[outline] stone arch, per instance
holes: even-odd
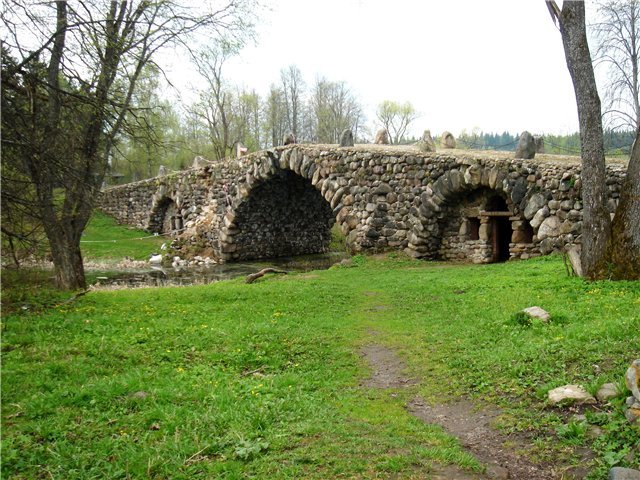
[[[422,240],[424,245],[423,249],[428,256],[450,260],[471,260],[477,263],[488,263],[508,260],[512,255],[512,241],[516,229],[522,230],[526,222],[520,210],[520,203],[527,193],[527,184],[509,179],[507,169],[503,170],[496,166],[488,168],[475,164],[462,169],[453,169],[445,173],[429,186],[427,194],[423,194],[420,212],[424,217],[421,226],[423,239],[414,234],[413,240]]]
[[[340,202],[345,189],[338,187],[338,180],[319,167],[315,160],[294,147],[282,151],[279,157],[272,155],[255,164],[252,170],[245,175],[227,211],[218,244],[220,260],[246,260],[327,252],[331,239],[331,230],[336,221],[337,214],[344,207]]]
[[[182,216],[179,208],[176,202],[170,196],[161,196],[158,200],[153,202],[149,219],[147,230],[153,233],[163,234],[170,233],[182,230],[183,226]]]

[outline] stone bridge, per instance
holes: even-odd
[[[101,209],[121,223],[176,237],[182,245],[190,245],[223,262],[324,252],[328,247],[334,225],[342,231],[351,252],[401,250],[417,258],[470,260],[479,264],[546,254],[580,241],[582,223],[581,184],[579,158],[539,155],[533,160],[513,160],[513,153],[446,150],[422,154],[417,148],[368,145],[349,147],[298,144],[257,152],[238,159],[212,163],[196,168],[104,190],[101,199]],[[609,207],[614,211],[626,169],[624,165],[611,163],[607,167],[610,194]]]

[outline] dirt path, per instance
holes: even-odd
[[[509,479],[524,480],[549,480],[560,478],[560,474],[548,465],[540,465],[530,461],[522,454],[531,449],[530,441],[522,435],[507,435],[495,429],[494,424],[500,414],[499,410],[486,408],[480,409],[467,399],[441,405],[429,405],[417,396],[408,403],[407,409],[411,414],[427,423],[440,425],[450,434],[456,436],[464,447],[470,451],[478,460],[486,465],[486,475],[473,474],[450,466],[434,473],[433,479],[452,480]],[[415,380],[403,376],[404,364],[392,350],[380,345],[372,344],[362,348],[361,353],[368,361],[373,371],[371,376],[362,382],[362,386],[381,389],[401,388],[417,384]]]

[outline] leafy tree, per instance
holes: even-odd
[[[2,75],[14,85],[9,108],[16,118],[3,123],[3,148],[6,138],[16,138],[13,148],[3,153],[3,161],[25,171],[34,192],[33,209],[46,234],[54,263],[57,286],[68,289],[85,288],[85,281],[79,239],[89,219],[107,169],[110,153],[133,108],[132,100],[145,66],[152,63],[154,55],[164,47],[187,41],[187,37],[204,29],[214,38],[223,34],[240,34],[249,27],[247,9],[253,5],[252,0],[231,0],[223,6],[204,1],[197,9],[174,1],[96,0],[80,2],[62,1],[39,3],[14,0],[6,3],[2,18],[5,34],[4,43],[18,59]]]
[[[385,100],[378,106],[376,114],[383,127],[389,132],[391,139],[391,143],[398,144],[402,141],[409,125],[419,116],[417,112],[410,102],[406,102],[402,104],[389,100]]]
[[[545,0],[554,20],[559,24],[568,68],[573,82],[577,102],[580,130],[582,165],[583,229],[582,237],[581,268],[585,276],[591,279],[612,278],[640,279],[640,128],[637,132],[619,202],[612,225],[607,206],[607,191],[605,170],[604,143],[600,100],[596,85],[592,62],[587,41],[584,3],[577,1],[565,1],[561,11],[554,0]]]

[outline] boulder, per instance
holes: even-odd
[[[536,149],[536,153],[544,154],[545,152],[545,148],[544,137],[540,136],[533,136],[534,140]]]
[[[581,259],[581,247],[579,243],[570,247],[567,251],[567,256],[568,258],[574,273],[577,276],[582,278],[583,274]]]
[[[531,219],[530,224],[533,228],[536,228],[540,226],[543,222],[550,214],[550,210],[546,206],[541,209],[537,211],[533,218]]]
[[[556,249],[556,238],[554,237],[549,237],[544,239],[538,244],[540,252],[542,255],[546,255],[552,252]]]
[[[456,142],[455,138],[452,133],[446,131],[442,133],[440,140],[440,142],[441,148],[446,149],[455,149],[456,147]]]
[[[631,364],[625,374],[625,382],[627,387],[638,402],[640,402],[640,359],[635,359]]]
[[[389,136],[388,132],[384,127],[376,132],[375,138],[374,140],[374,144],[385,144],[383,145],[389,144]]]
[[[539,209],[545,206],[546,200],[544,196],[540,193],[536,193],[528,201],[524,211],[524,215],[527,220],[532,219]]]
[[[605,403],[612,399],[617,397],[620,393],[615,383],[604,383],[600,388],[596,394],[596,398],[602,403]]]
[[[578,404],[592,404],[596,403],[596,399],[587,392],[582,386],[569,384],[561,387],[556,388],[548,392],[548,400],[553,406],[561,403]]]
[[[340,142],[340,147],[350,147],[354,146],[354,141],[353,134],[351,130],[352,129],[346,129],[341,133]]]
[[[526,308],[522,311],[533,318],[539,319],[547,323],[550,318],[550,314],[546,311],[540,307],[536,306]]]
[[[561,221],[557,216],[553,215],[548,217],[543,221],[538,230],[537,236],[540,241],[548,237],[557,237],[560,233]]]
[[[626,401],[625,416],[630,423],[636,423],[640,417],[640,401],[637,401],[634,396],[629,396]]]
[[[474,187],[481,185],[482,179],[483,170],[480,166],[476,165],[471,165],[464,173],[464,179],[465,183]]]
[[[609,471],[608,480],[640,480],[640,471],[633,469],[621,467],[614,467]]]
[[[515,154],[515,158],[522,159],[532,159],[535,157],[536,149],[536,144],[534,138],[529,132],[525,131],[521,135],[519,141],[517,145]]]
[[[294,136],[293,132],[289,132],[285,134],[283,140],[283,145],[295,144],[296,142],[295,136]]]
[[[420,140],[416,144],[418,148],[421,152],[435,152],[436,148],[435,143],[431,135],[430,130],[425,130]]]

